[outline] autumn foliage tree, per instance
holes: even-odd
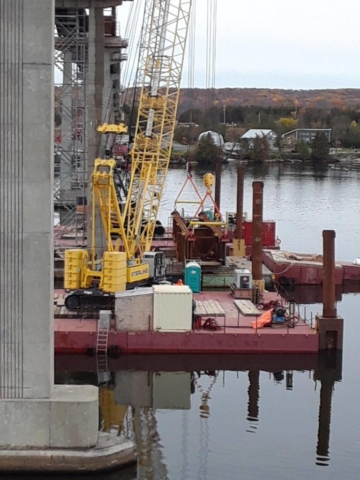
[[[283,117],[278,120],[275,123],[278,128],[277,128],[280,132],[278,133],[284,133],[295,129],[298,128],[298,120],[295,119],[291,117]]]

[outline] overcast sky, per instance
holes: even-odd
[[[327,88],[360,88],[360,0],[218,0],[217,31],[217,54],[216,87],[243,87],[304,89]],[[195,87],[205,87],[205,61],[207,0],[196,0],[197,50],[195,66],[196,70]],[[129,4],[125,3],[118,9],[123,32],[125,28]],[[187,87],[187,72],[185,67],[182,86]]]

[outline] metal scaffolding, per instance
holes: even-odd
[[[88,54],[88,14],[84,8],[56,8],[55,13],[55,157],[54,205],[59,214],[59,225],[64,226],[71,225],[80,228],[75,237],[77,242],[84,233],[83,227],[86,216],[85,206],[87,175],[86,166],[86,82]],[[59,229],[58,234],[63,231]]]
[[[88,118],[87,97],[87,87],[89,80],[89,26],[90,22],[88,9],[78,7],[78,0],[73,0],[73,8],[55,8],[55,15],[55,165],[54,200],[56,223],[55,238],[63,236],[65,232],[74,239],[74,245],[84,245],[86,237],[86,201],[88,177],[88,167],[94,159],[88,159],[87,122]],[[128,58],[121,51],[128,47],[128,42],[120,37],[119,26],[116,20],[116,8],[104,8],[104,55],[105,77],[103,100],[103,122],[112,123],[121,121],[120,102],[120,63]],[[96,154],[103,156],[108,146],[103,143]]]

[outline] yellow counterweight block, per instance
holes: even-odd
[[[81,249],[70,249],[65,251],[64,284],[64,289],[74,290],[78,289],[82,287],[82,281],[84,269],[86,268],[88,260],[88,254],[87,250]]]
[[[126,290],[126,276],[127,266],[126,253],[122,252],[105,252],[103,256],[103,271],[102,282],[101,287],[104,292],[109,293],[114,293],[124,291]]]

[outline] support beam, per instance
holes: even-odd
[[[122,5],[123,1],[134,1],[132,0],[55,0],[55,4],[56,8],[103,8],[114,7]]]
[[[264,289],[264,283],[262,271],[262,241],[263,219],[263,188],[264,186],[263,182],[255,181],[253,184],[253,208],[252,231],[252,266],[253,284],[258,286],[261,293]]]

